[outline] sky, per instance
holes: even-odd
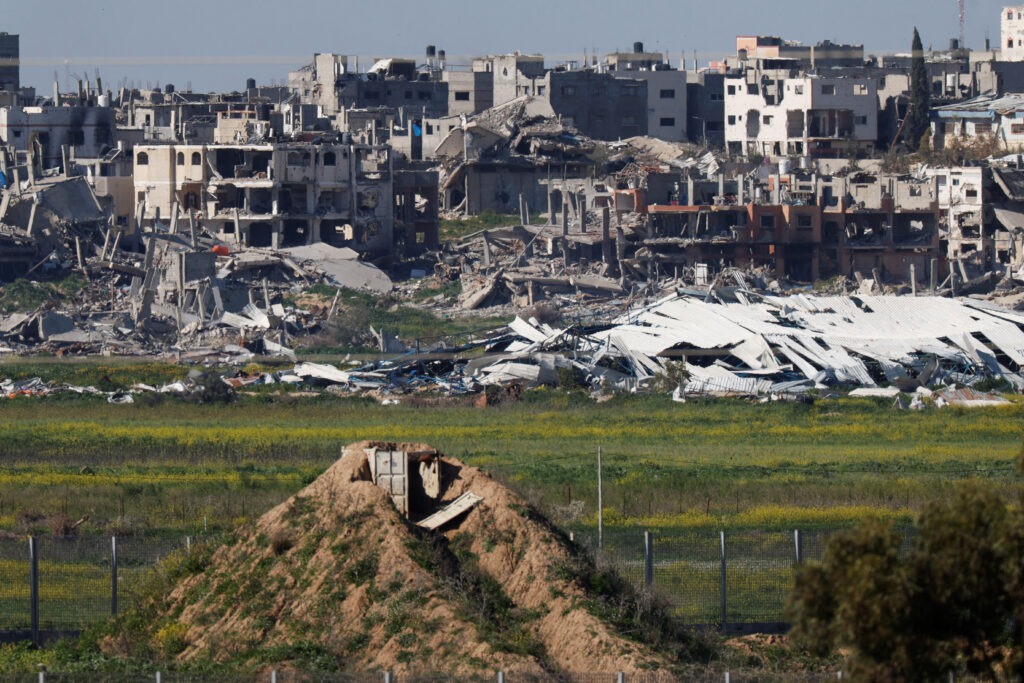
[[[204,91],[242,89],[250,76],[262,86],[286,82],[288,72],[310,62],[315,52],[357,55],[364,70],[375,57],[423,57],[427,44],[446,51],[450,63],[467,64],[472,56],[513,52],[544,53],[549,64],[630,49],[635,40],[643,42],[647,51],[663,51],[675,65],[684,53],[690,68],[695,54],[701,65],[735,52],[736,35],[773,35],[810,44],[826,40],[864,45],[867,54],[908,51],[915,25],[926,48],[945,49],[959,33],[957,0],[641,0],[634,2],[599,0],[515,0],[501,3],[490,0],[391,0],[387,2],[339,0],[173,0],[167,3],[150,0],[10,0],[0,18],[0,31],[20,34],[23,85],[36,87],[39,95],[52,92],[55,71],[63,92],[76,89],[76,79],[101,75],[106,89],[122,86],[151,87],[173,83],[177,88]],[[998,46],[1001,0],[965,0],[965,35],[968,48],[982,49],[987,35]]]

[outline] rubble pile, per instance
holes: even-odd
[[[317,332],[334,310],[308,311],[285,302],[318,283],[385,294],[393,288],[389,276],[375,266],[360,261],[356,252],[322,243],[276,250],[250,248],[237,251],[202,230],[190,216],[185,230],[176,216],[140,235],[128,235],[107,225],[90,187],[81,177],[52,185],[35,193],[41,200],[20,199],[9,203],[5,219],[20,220],[22,204],[49,207],[47,211],[30,209],[25,225],[46,224],[37,240],[24,228],[8,227],[10,237],[21,241],[33,261],[43,252],[42,271],[80,272],[87,282],[67,310],[41,309],[0,317],[0,335],[6,352],[71,354],[163,355],[167,353],[190,356],[252,352],[294,358],[291,341]],[[88,198],[98,213],[83,214],[80,204]],[[77,220],[62,218],[61,210],[72,211]]]

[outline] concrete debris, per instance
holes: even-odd
[[[261,384],[340,394],[367,394],[392,404],[397,397],[428,392],[452,396],[482,393],[484,406],[516,399],[524,388],[570,384],[589,388],[595,398],[613,391],[666,391],[679,401],[696,396],[800,399],[810,392],[847,388],[853,396],[897,399],[900,407],[918,409],[926,405],[994,405],[1002,402],[970,388],[981,382],[1000,382],[1017,391],[1024,391],[1024,314],[975,300],[934,297],[771,295],[749,291],[726,303],[688,294],[674,294],[603,322],[559,328],[531,319],[516,318],[506,329],[448,350],[405,354],[343,369],[334,365],[305,362],[286,370],[250,375],[237,373],[222,380],[235,391],[253,390]],[[44,386],[37,382],[17,385],[8,381],[3,390],[10,396],[43,394],[63,390],[95,392],[90,388]],[[253,358],[246,347],[223,347],[217,360],[224,363],[232,352],[238,364]],[[187,393],[195,388],[190,383],[157,388],[137,386],[124,394],[152,391]],[[901,396],[914,394],[910,405]]]
[[[372,264],[361,261],[355,251],[322,243],[276,250],[229,245],[176,212],[167,224],[157,219],[149,230],[130,233],[116,226],[84,177],[39,180],[26,193],[4,192],[4,214],[0,218],[0,277],[7,279],[28,275],[52,276],[77,271],[84,275],[85,286],[66,309],[14,313],[0,319],[0,337],[11,351],[21,353],[156,355],[163,353],[236,356],[227,348],[240,344],[244,352],[295,358],[292,339],[317,332],[334,311],[308,311],[285,303],[293,296],[318,283],[384,295],[394,287],[388,275]],[[175,229],[185,218],[193,225],[187,235]]]

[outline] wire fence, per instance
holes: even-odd
[[[745,530],[724,532],[669,530],[605,529],[599,549],[596,528],[574,530],[574,540],[594,553],[600,566],[612,568],[638,588],[647,589],[666,600],[684,623],[732,632],[776,632],[785,630],[785,606],[792,586],[795,567],[804,560],[821,560],[829,538],[838,530],[780,531]],[[140,575],[174,550],[190,547],[191,538],[141,537],[110,538],[84,536],[72,538],[0,538],[0,640],[44,640],[55,635],[80,631],[130,606]]]
[[[191,539],[91,537],[93,536],[67,538],[44,538],[0,539],[0,641],[31,640],[36,643],[64,634],[78,632],[115,614],[130,603],[137,583],[143,574],[171,552],[188,546]]]
[[[596,556],[599,566],[613,569],[638,588],[649,590],[667,601],[681,620],[693,626],[710,627],[729,632],[781,632],[787,630],[785,609],[793,584],[796,568],[803,561],[822,559],[829,540],[840,529],[826,529],[779,531],[741,530],[715,532],[704,530],[657,530],[648,532],[631,528],[605,529],[599,542],[597,529],[574,529],[573,538]],[[913,540],[908,528],[904,534],[904,550],[908,549]]]

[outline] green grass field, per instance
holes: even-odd
[[[110,405],[102,401],[17,399],[0,403],[0,530],[25,531],[32,517],[91,517],[83,531],[134,530],[193,533],[202,525],[219,530],[259,514],[312,480],[336,458],[343,444],[362,439],[425,442],[503,478],[560,522],[587,525],[596,521],[596,452],[603,448],[606,523],[612,526],[783,529],[845,525],[869,515],[908,520],[929,501],[944,497],[961,480],[980,479],[1009,495],[1017,490],[1024,407],[1020,402],[998,410],[902,412],[869,400],[822,400],[813,405],[767,404],[715,401],[674,404],[663,396],[622,397],[597,405],[578,393],[542,389],[516,405],[491,410],[418,401],[383,407],[367,399],[284,400],[272,394],[228,404],[193,405],[171,400],[155,405]]]

